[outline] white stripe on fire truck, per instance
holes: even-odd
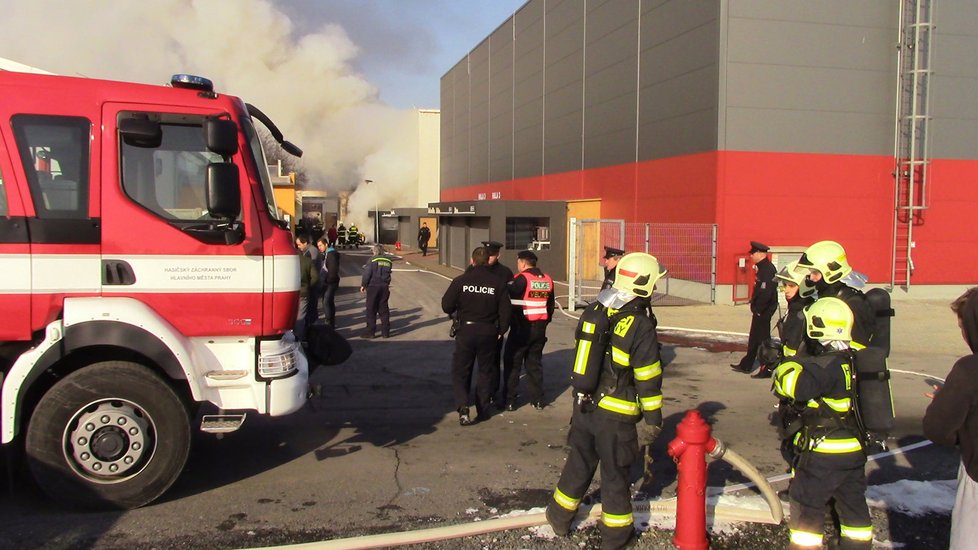
[[[0,255],[3,274],[0,278],[0,294],[88,292],[119,293],[144,292],[185,292],[189,293],[208,292],[236,293],[281,292],[295,291],[299,289],[298,263],[292,255],[275,256],[273,261],[266,262],[262,256],[193,256],[151,255],[113,256],[40,254],[32,256],[20,254]],[[135,285],[101,286],[102,259],[124,261],[131,267],[136,279]]]

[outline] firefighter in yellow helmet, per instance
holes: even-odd
[[[849,284],[855,280],[861,284],[865,282],[850,275],[855,273],[848,262],[845,250],[839,243],[832,241],[820,241],[809,246],[799,260],[795,269],[799,273],[805,275],[810,283],[815,287],[819,298],[833,297],[841,299],[849,306],[854,316],[854,325],[852,331],[852,348],[862,349],[870,345],[876,330],[876,316],[875,312],[863,293]]]
[[[794,448],[793,475],[790,491],[789,549],[822,548],[825,507],[832,499],[840,522],[840,548],[869,549],[872,545],[872,524],[865,497],[867,482],[865,472],[866,457],[862,427],[858,414],[854,366],[850,344],[854,316],[844,301],[832,297],[820,299],[804,309],[807,336],[822,344],[823,351],[815,357],[797,356],[786,360],[776,370],[773,377],[773,391],[779,397],[792,403],[797,414],[796,433],[791,434]]]
[[[546,518],[556,534],[562,536],[569,532],[571,523],[599,465],[601,469],[601,492],[602,512],[600,528],[603,549],[617,549],[629,544],[634,535],[629,473],[630,465],[641,458],[640,447],[650,445],[661,431],[662,418],[661,365],[655,324],[648,313],[655,284],[666,273],[654,256],[643,253],[632,253],[624,256],[617,264],[613,286],[601,292],[596,303],[589,306],[578,325],[579,343],[572,378],[576,399],[568,441],[571,449],[556,488],[546,510]],[[584,372],[589,364],[594,372]]]
[[[762,366],[751,378],[770,378],[774,368],[780,363],[782,358],[794,356],[800,352],[804,354],[809,354],[806,346],[804,308],[815,301],[815,288],[807,281],[806,277],[796,271],[797,261],[790,263],[776,274],[776,279],[783,291],[787,305],[786,311],[776,324],[780,341],[780,349],[773,349],[763,345],[757,356]]]

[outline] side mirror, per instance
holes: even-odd
[[[238,141],[237,137],[238,129],[237,125],[233,121],[225,119],[207,119],[204,126],[206,145],[207,149],[226,158],[235,154],[238,150]]]
[[[118,129],[124,142],[130,146],[146,148],[155,148],[161,146],[162,136],[162,130],[159,123],[151,120],[139,118],[126,118],[119,121]]]
[[[207,167],[207,174],[206,189],[208,213],[215,218],[224,218],[234,221],[241,213],[241,197],[238,166],[230,163],[210,163]]]

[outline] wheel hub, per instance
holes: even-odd
[[[141,408],[128,401],[113,399],[98,401],[78,411],[69,423],[65,435],[64,448],[68,461],[78,473],[90,480],[98,482],[116,482],[138,473],[152,455],[155,445],[155,430],[151,420]]]

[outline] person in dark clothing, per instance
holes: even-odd
[[[739,362],[730,366],[735,370],[744,373],[752,372],[759,347],[771,335],[771,320],[778,306],[777,296],[776,269],[767,257],[769,247],[757,241],[751,241],[750,256],[756,272],[753,292],[750,303],[752,318],[749,332],[747,353]]]
[[[328,237],[319,238],[317,245],[324,259],[320,273],[320,282],[325,323],[335,328],[335,297],[340,281],[340,255]]]
[[[644,253],[632,253],[623,257],[618,265],[614,286],[602,292],[598,299],[610,319],[606,348],[592,351],[603,357],[595,388],[587,392],[582,388],[576,388],[577,403],[574,408],[568,440],[570,451],[555,490],[546,508],[546,519],[558,536],[568,535],[574,517],[600,464],[602,513],[599,527],[602,550],[616,550],[627,546],[635,536],[629,472],[632,464],[641,459],[640,447],[649,447],[662,430],[662,368],[655,325],[648,314],[655,283],[666,273],[655,257]],[[579,356],[575,360],[574,373],[580,371]],[[583,318],[577,332],[586,331]]]
[[[833,241],[820,241],[810,246],[799,260],[796,270],[805,275],[816,290],[819,298],[834,297],[843,300],[853,312],[854,320],[852,335],[852,347],[857,350],[870,346],[876,331],[876,313],[862,292],[846,283],[853,271],[847,260],[846,252],[840,244]]]
[[[856,396],[850,345],[853,314],[845,302],[836,298],[821,298],[804,310],[807,335],[822,345],[818,356],[795,356],[787,359],[778,366],[773,375],[773,390],[776,396],[792,403],[799,413],[800,422],[791,439],[794,444],[794,476],[789,489],[790,510],[789,529],[789,549],[822,548],[826,505],[833,501],[840,522],[838,547],[847,549],[872,548],[873,530],[865,495],[867,483],[865,471],[866,453],[862,443],[862,434],[854,414]]]
[[[392,264],[392,260],[385,254],[382,245],[372,245],[371,250],[373,255],[364,267],[361,282],[360,293],[366,293],[366,329],[361,337],[369,339],[376,336],[376,321],[379,314],[381,325],[381,333],[384,338],[390,338],[390,317],[389,304]]]
[[[418,245],[422,252],[423,256],[427,256],[428,247],[431,236],[430,230],[427,226],[427,224],[423,222],[418,234]]]
[[[471,255],[471,268],[452,281],[442,298],[442,310],[458,319],[458,328],[455,338],[456,347],[453,355],[452,372],[453,395],[460,425],[467,426],[477,421],[487,420],[490,414],[490,405],[492,370],[498,371],[497,344],[509,328],[511,305],[506,283],[488,269],[488,251],[483,247],[477,247]],[[472,367],[478,358],[478,373],[476,395],[477,418],[473,419],[470,414],[468,395],[472,377]]]
[[[509,292],[513,309],[509,335],[506,340],[503,358],[504,367],[502,383],[502,392],[504,399],[500,403],[505,410],[515,411],[521,371],[525,365],[527,376],[527,389],[530,402],[538,411],[544,409],[543,374],[542,357],[546,340],[546,329],[553,317],[555,298],[553,279],[536,267],[538,259],[534,252],[526,250],[517,254],[517,267],[519,272],[509,286]]]
[[[962,550],[973,548],[978,537],[978,524],[974,520],[978,515],[978,286],[968,290],[951,304],[951,308],[957,316],[962,335],[972,354],[960,358],[953,366],[942,387],[934,385],[933,394],[928,394],[933,400],[928,407],[923,418],[923,433],[927,438],[940,445],[959,448],[961,456],[957,479],[958,483],[955,504],[952,512],[950,550]]]
[[[482,241],[482,245],[486,250],[489,257],[487,265],[489,271],[495,275],[508,286],[513,281],[514,275],[511,269],[499,262],[499,256],[503,244],[496,241]],[[497,394],[501,385],[502,352],[505,340],[501,339],[497,343],[497,347],[494,361],[496,365],[492,372],[491,379],[491,387],[490,402],[495,403]],[[500,405],[504,401],[506,396],[504,394],[499,401]]]
[[[328,241],[328,247],[335,247],[337,244],[338,232],[335,222],[328,230],[326,234]]]
[[[603,257],[604,263],[604,279],[600,290],[604,290],[612,287],[615,277],[615,268],[618,262],[625,253],[626,251],[608,246],[604,246],[605,254]]]
[[[308,329],[311,325],[308,314],[310,301],[310,296],[313,292],[312,290],[318,283],[318,272],[315,267],[311,258],[307,255],[303,253],[299,255],[300,269],[300,285],[299,300],[296,324],[294,330],[296,340],[302,342],[306,340]]]
[[[796,272],[797,262],[791,262],[776,275],[776,279],[783,289],[787,304],[786,310],[782,317],[776,322],[776,326],[781,344],[780,355],[781,359],[799,354],[808,354],[806,347],[804,308],[814,302],[814,287],[808,284],[805,277]],[[759,371],[750,376],[754,378],[770,378],[774,369],[780,362],[779,358],[769,362],[761,359]]]

